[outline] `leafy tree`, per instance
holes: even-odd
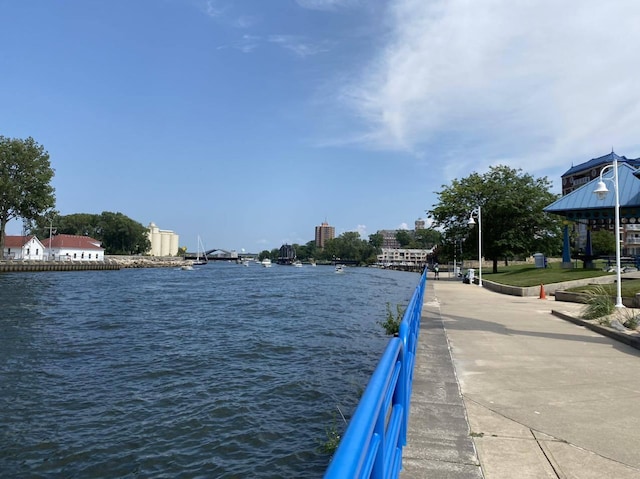
[[[558,197],[550,192],[551,184],[546,177],[537,179],[530,175],[503,165],[492,167],[483,176],[475,172],[461,180],[455,179],[450,186],[443,185],[441,191],[437,193],[439,201],[435,207],[426,213],[434,220],[434,226],[444,228],[446,238],[467,238],[464,252],[477,254],[479,227],[468,228],[469,215],[476,207],[481,207],[482,223],[482,253],[493,262],[493,271],[497,273],[497,264],[500,259],[508,259],[518,256],[527,256],[537,251],[547,254],[561,247],[561,217],[545,213],[543,209]]]
[[[258,260],[261,261],[267,258],[271,259],[270,258],[270,252],[267,250],[262,250],[258,255]]]
[[[614,232],[602,229],[591,233],[593,255],[608,255],[615,254],[616,246],[615,241],[615,237]]]
[[[368,242],[361,239],[359,232],[346,232],[338,237],[327,241],[322,250],[318,250],[318,259],[330,261],[354,261],[360,264],[369,263],[373,263],[377,260],[376,256],[379,249]]]
[[[149,251],[151,246],[148,237],[148,229],[121,213],[103,212],[100,216],[97,227],[96,232],[99,236],[95,239],[101,239],[106,254],[143,254]]]
[[[380,233],[377,233],[369,235],[369,244],[373,247],[377,249],[379,249],[383,246],[384,239],[383,235]]]
[[[414,236],[414,247],[420,249],[429,249],[441,243],[442,237],[442,233],[432,228],[426,229],[419,229],[415,231]]]
[[[400,243],[401,248],[405,248],[409,247],[414,240],[414,238],[412,234],[413,233],[408,230],[398,230],[395,236],[396,240]]]
[[[50,184],[55,172],[51,167],[48,153],[30,137],[24,140],[0,136],[0,259],[4,259],[5,232],[7,223],[12,219],[20,217],[28,221],[33,220],[55,206],[54,188]]]
[[[30,229],[30,233],[42,238],[48,237],[50,224],[54,226],[57,234],[67,234],[85,236],[89,236],[100,241],[105,249],[105,254],[143,254],[149,251],[151,246],[148,237],[148,229],[141,224],[120,213],[104,212],[99,215],[95,214],[80,213],[63,216],[40,217]]]

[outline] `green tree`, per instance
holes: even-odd
[[[442,240],[442,233],[436,230],[431,228],[425,229],[419,229],[415,231],[414,235],[415,239],[414,238],[415,247],[423,249],[429,249],[434,247],[440,244]]]
[[[50,185],[55,172],[51,167],[48,153],[30,137],[24,140],[0,136],[0,259],[4,259],[5,232],[7,223],[12,219],[20,217],[28,221],[35,220],[45,212],[55,206],[54,188]]]
[[[558,198],[550,192],[551,184],[546,177],[536,179],[530,175],[503,165],[490,167],[488,172],[482,175],[475,172],[462,180],[455,179],[450,186],[443,185],[441,191],[437,193],[439,201],[432,210],[427,212],[434,222],[434,226],[444,228],[446,238],[467,238],[464,252],[477,254],[479,227],[468,228],[470,213],[480,207],[482,218],[482,255],[493,262],[493,271],[497,272],[498,261],[502,259],[506,260],[519,256],[527,256],[537,251],[547,254],[561,246],[561,217],[545,213],[542,209]]]
[[[407,230],[398,230],[395,236],[396,240],[400,243],[401,248],[405,248],[409,247],[414,240],[414,238],[411,231]]]
[[[105,249],[105,254],[144,254],[148,252],[151,246],[148,236],[148,229],[141,224],[121,213],[104,212],[99,215],[95,214],[79,213],[61,216],[55,214],[49,217],[40,217],[30,229],[30,234],[34,234],[40,238],[45,238],[49,236],[49,228],[52,224],[57,234],[66,234],[92,237],[100,241]]]
[[[604,230],[599,230],[591,233],[593,255],[610,255],[615,254],[616,247],[615,242],[615,236],[612,231]]]
[[[380,233],[376,233],[369,235],[369,244],[373,247],[377,249],[379,249],[383,246],[384,239],[383,235]]]
[[[336,238],[326,241],[323,249],[318,251],[318,259],[330,261],[354,261],[360,264],[373,263],[377,260],[378,249],[369,242],[361,239],[359,232],[345,232]]]
[[[101,240],[105,249],[105,254],[143,254],[149,251],[151,246],[148,237],[148,229],[141,224],[133,220],[121,213],[103,212],[99,218],[96,230],[96,238]]]

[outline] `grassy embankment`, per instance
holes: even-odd
[[[562,269],[560,263],[550,263],[548,268],[536,268],[532,265],[526,265],[498,266],[498,273],[493,273],[483,267],[483,280],[520,287],[526,287],[570,281],[616,274],[603,271],[605,263],[596,261],[593,269],[576,268],[572,269]],[[640,280],[622,280],[622,297],[634,297],[636,293],[640,292]],[[607,285],[602,285],[608,293],[615,296],[616,292],[615,282]],[[568,291],[581,292],[594,288],[590,285],[567,289]]]

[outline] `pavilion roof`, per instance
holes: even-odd
[[[573,174],[573,173],[588,170],[612,163],[615,157],[619,163],[628,163],[636,168],[640,166],[640,158],[635,159],[617,155],[613,151],[605,155],[595,158],[583,163],[573,166],[561,176],[564,177]]]
[[[593,193],[600,178],[598,177],[568,194],[563,196],[545,208],[545,212],[561,215],[571,219],[584,219],[613,218],[615,203],[615,190],[611,181],[604,181],[610,192],[602,201]],[[635,175],[639,173],[637,169],[627,163],[618,163],[618,176],[620,211],[620,216],[630,218],[640,218],[640,179]],[[612,178],[612,172],[605,172],[605,178]]]

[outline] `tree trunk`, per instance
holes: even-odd
[[[8,221],[4,218],[0,218],[0,260],[4,260],[4,256],[5,238],[6,237],[5,232],[6,226]]]
[[[494,258],[492,261],[493,265],[492,270],[493,273],[498,273],[498,260]]]

